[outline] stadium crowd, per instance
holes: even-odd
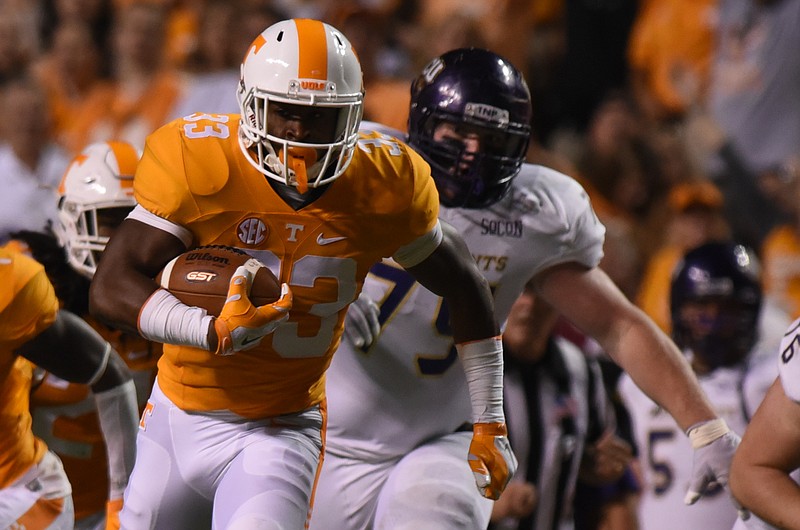
[[[559,0],[0,0],[0,184],[0,245],[26,238],[19,234],[55,231],[63,175],[87,147],[110,140],[128,143],[141,153],[148,135],[169,121],[193,114],[240,114],[236,96],[242,58],[262,30],[286,18],[313,18],[333,25],[350,40],[364,71],[364,119],[407,134],[412,82],[432,59],[454,49],[472,47],[490,49],[518,67],[527,82],[532,100],[531,139],[525,161],[567,173],[583,187],[606,233],[599,267],[665,334],[673,334],[671,299],[673,275],[686,253],[712,241],[734,241],[750,249],[771,321],[760,327],[762,344],[773,345],[776,369],[780,338],[789,322],[800,317],[800,53],[800,0],[642,0],[582,2]],[[620,530],[668,528],[652,521],[666,516],[642,513],[640,500],[652,489],[663,495],[665,485],[647,483],[659,474],[660,456],[636,437],[636,425],[616,387],[621,371],[597,342],[555,315],[544,333],[577,346],[591,361],[589,372],[602,372],[611,418],[595,422],[613,430],[613,448],[603,453],[603,432],[595,432],[577,445],[594,461],[611,460],[612,471],[578,473],[572,523],[550,523],[553,528]],[[546,494],[533,488],[518,494],[526,497],[497,503],[489,528],[537,528],[532,508]]]

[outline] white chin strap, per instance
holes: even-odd
[[[285,180],[287,184],[296,186],[302,193],[306,192],[308,187],[313,187],[312,183],[316,180],[322,168],[322,161],[316,160],[311,166],[305,165],[306,179],[305,186],[301,185],[298,179],[297,174],[290,164],[285,164],[280,155],[274,154],[273,150],[269,149],[270,153],[264,158],[264,164],[274,173],[282,176],[286,175]],[[292,163],[295,163],[296,158],[292,158]],[[316,159],[316,154],[313,153],[313,159]],[[309,147],[305,149],[310,151]],[[306,189],[299,189],[305,187]]]
[[[284,164],[281,162],[279,157],[274,154],[270,153],[264,158],[264,162],[265,166],[269,168],[273,172],[279,175],[284,175]],[[286,169],[289,175],[289,177],[293,177],[293,172],[287,168]]]

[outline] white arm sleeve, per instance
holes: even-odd
[[[782,386],[786,395],[794,401],[800,402],[800,319],[796,319],[789,327],[782,338],[779,352],[780,352],[779,372]]]
[[[136,400],[136,392],[133,380],[129,380],[124,384],[105,391],[94,394],[101,430],[106,443],[109,475],[109,500],[122,498],[126,486],[135,461],[135,448],[138,423],[138,412]]]
[[[208,342],[208,329],[214,317],[208,315],[205,309],[184,304],[173,295],[164,289],[157,289],[146,301],[140,309],[137,325],[140,335],[149,340],[167,344],[185,345],[207,350],[211,349]]]
[[[500,336],[456,345],[466,376],[473,412],[473,422],[478,423],[505,423],[503,407],[503,350]]]

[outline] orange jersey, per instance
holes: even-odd
[[[438,221],[438,196],[427,163],[403,143],[374,133],[362,136],[347,170],[315,201],[296,211],[278,196],[266,178],[246,161],[237,140],[239,115],[195,115],[170,122],[149,137],[134,180],[136,198],[143,208],[192,232],[194,246],[220,244],[241,248],[266,264],[293,291],[294,301],[289,320],[263,339],[258,347],[224,357],[199,349],[166,344],[158,367],[160,387],[171,400],[185,410],[228,409],[247,418],[266,417],[303,410],[322,401],[324,394],[324,373],[340,340],[347,306],[356,298],[371,265],[434,229]]]
[[[14,354],[14,350],[38,335],[55,321],[58,305],[54,290],[48,279],[42,266],[31,258],[8,247],[0,247],[0,488],[6,487],[42,458],[46,449],[45,444],[33,435],[31,428],[31,417],[29,411],[29,399],[33,370],[32,363]]]
[[[73,487],[73,497],[76,519],[81,519],[105,509],[109,491],[105,442],[100,427],[95,403],[88,386],[68,382],[48,373],[34,391],[31,397],[34,433],[45,441],[50,449],[59,455]],[[109,328],[89,317],[85,317],[95,330],[115,348],[131,370],[135,381],[141,411],[152,386],[156,364],[162,348],[137,336],[128,335]]]

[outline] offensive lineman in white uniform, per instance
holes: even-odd
[[[724,478],[738,439],[716,417],[679,351],[616,287],[597,266],[603,255],[604,228],[595,216],[585,191],[572,179],[548,168],[524,163],[530,133],[531,101],[523,76],[506,60],[484,49],[453,50],[432,61],[413,83],[408,142],[429,162],[440,196],[440,218],[459,231],[493,289],[496,317],[504,322],[512,304],[530,281],[541,297],[599,342],[650,394],[676,417],[683,429],[698,428],[709,443],[696,453],[698,476],[691,489],[701,492],[710,478],[705,472]],[[361,296],[348,312],[347,332],[327,374],[328,412],[327,450],[316,494],[310,529],[419,528],[486,528],[492,504],[478,494],[463,458],[469,447],[471,418],[481,411],[471,411],[465,374],[460,365],[449,329],[447,306],[389,260],[372,267]]]
[[[730,242],[711,242],[689,251],[677,267],[671,284],[671,315],[676,343],[686,352],[704,390],[720,415],[735,432],[744,433],[749,421],[778,373],[774,356],[782,331],[788,323],[788,317],[762,300],[762,290],[755,256],[743,246]],[[683,495],[690,476],[691,444],[681,435],[675,421],[640,391],[624,373],[619,383],[620,393],[630,413],[644,480],[639,508],[639,521],[641,530],[665,530],[679,528],[713,530],[728,530],[732,528],[771,528],[755,517],[742,521],[730,499],[720,488],[710,489],[692,509],[683,505]]]
[[[795,530],[800,528],[800,490],[797,470],[800,465],[800,318],[788,325],[779,347],[779,374],[752,419],[737,451],[731,469],[731,488],[737,498],[757,515],[779,527]]]

